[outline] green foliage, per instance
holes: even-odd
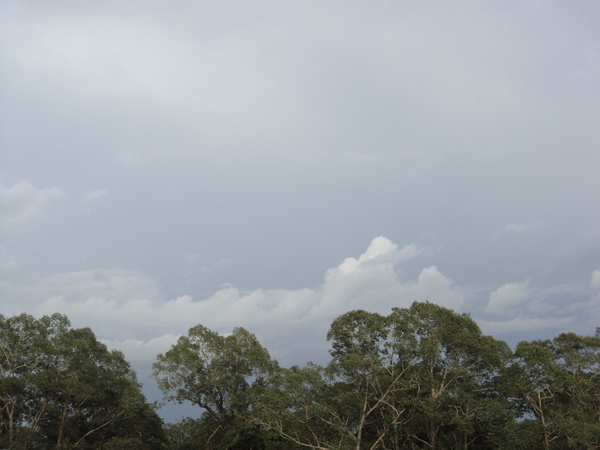
[[[517,347],[512,370],[518,404],[522,413],[534,416],[537,421],[540,448],[573,448],[600,448],[600,336],[579,336],[573,333],[563,333],[552,340],[521,342]]]
[[[408,447],[449,448],[501,448],[507,441],[509,428],[514,418],[499,383],[512,354],[505,343],[484,335],[469,317],[429,303],[414,303],[410,308],[393,310],[388,317],[364,311],[352,311],[336,318],[327,336],[331,343],[331,361],[325,368],[310,364],[303,368],[296,367],[279,371],[253,411],[252,421],[299,446],[324,449],[343,448],[381,448],[396,449]]]
[[[278,370],[278,364],[271,359],[266,349],[262,347],[254,335],[243,328],[236,328],[229,336],[221,336],[201,325],[197,325],[189,330],[188,335],[180,338],[177,343],[165,354],[158,355],[154,368],[154,376],[168,401],[190,402],[203,408],[205,412],[200,421],[194,424],[188,423],[180,425],[179,430],[193,428],[195,434],[202,436],[204,448],[263,448],[265,439],[261,430],[244,419],[252,408],[256,398],[264,390],[265,384],[272,374]],[[189,438],[197,443],[197,438]]]
[[[197,324],[165,354],[158,355],[153,374],[168,401],[190,402],[202,408],[202,417],[164,426],[153,407],[145,401],[134,374],[120,352],[109,351],[88,328],[73,329],[65,316],[58,314],[37,319],[25,314],[9,318],[0,315],[0,447],[14,449],[215,449],[394,449],[413,448],[446,449],[575,449],[600,448],[600,327],[594,337],[564,333],[551,340],[520,342],[514,355],[505,343],[484,334],[469,316],[426,302],[415,302],[408,308],[394,308],[388,316],[360,310],[347,312],[334,320],[326,337],[331,342],[331,360],[325,367],[310,363],[302,367],[281,368],[251,332],[239,327],[225,337]]]
[[[152,408],[147,404],[133,373],[120,352],[108,351],[105,345],[98,341],[90,329],[72,329],[66,316],[56,314],[39,319],[24,314],[10,318],[0,317],[0,445],[7,448],[60,448],[64,447],[101,448],[111,442],[110,448],[115,447],[117,441],[138,442],[137,448],[159,448],[162,438],[162,423]]]
[[[473,446],[484,449],[489,445],[491,435],[498,439],[512,419],[498,381],[510,359],[512,353],[506,344],[491,337],[482,335],[478,326],[468,315],[455,313],[448,309],[427,302],[419,303],[415,302],[410,308],[404,309],[395,308],[390,316],[392,330],[390,344],[395,350],[398,365],[406,372],[402,379],[403,405],[405,414],[409,419],[405,423],[403,440],[412,445],[424,444],[429,447],[451,448]]]
[[[196,326],[164,355],[159,355],[154,368],[154,374],[167,400],[190,401],[205,410],[200,420],[187,420],[168,426],[169,448],[253,449],[399,449],[403,448],[458,449],[503,449],[598,448],[600,432],[600,332],[594,338],[565,333],[550,341],[521,342],[514,355],[505,343],[484,334],[470,317],[427,302],[415,302],[410,308],[394,308],[389,316],[363,311],[351,311],[334,320],[327,336],[331,344],[331,361],[324,367],[310,363],[303,367],[280,368],[252,334],[239,327],[227,336],[221,336],[200,325]]]

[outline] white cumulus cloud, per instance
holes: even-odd
[[[523,282],[506,283],[499,287],[490,294],[486,312],[492,314],[504,316],[512,316],[516,310],[522,310],[526,305],[528,300],[531,300],[532,291],[530,279]]]
[[[243,326],[254,332],[283,359],[293,360],[301,355],[310,360],[312,349],[320,349],[323,355],[326,345],[324,337],[332,319],[352,309],[363,309],[388,313],[391,308],[397,306],[404,307],[416,300],[432,300],[453,308],[459,308],[466,296],[465,292],[434,266],[424,268],[415,280],[401,280],[397,272],[402,262],[422,254],[424,250],[413,244],[400,248],[387,238],[377,236],[359,258],[347,258],[337,266],[329,269],[321,285],[313,288],[289,289],[259,289],[244,291],[230,285],[222,287],[208,297],[198,299],[189,294],[165,301],[159,283],[152,277],[141,272],[118,269],[103,269],[56,274],[44,277],[27,287],[12,286],[12,290],[33,303],[33,298],[45,299],[34,308],[36,315],[50,314],[57,311],[67,314],[76,326],[91,326],[101,338],[114,342],[128,342],[126,351],[133,351],[131,339],[147,343],[158,336],[183,334],[190,327],[199,323],[221,332],[228,332],[236,326]]]

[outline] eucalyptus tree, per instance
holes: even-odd
[[[390,325],[389,345],[394,349],[396,371],[404,373],[397,390],[402,392],[397,398],[397,409],[403,409],[406,419],[395,441],[404,445],[425,446],[429,448],[493,448],[500,445],[513,419],[501,382],[512,354],[506,343],[482,334],[476,323],[466,314],[459,314],[449,309],[427,302],[415,302],[408,308],[394,308],[389,317]]]
[[[159,354],[153,368],[153,374],[167,401],[189,402],[203,409],[201,424],[205,430],[194,431],[201,434],[207,431],[205,445],[208,448],[248,448],[248,441],[261,441],[263,437],[260,429],[245,419],[254,406],[256,398],[264,388],[272,373],[278,370],[277,362],[272,360],[267,350],[261,346],[255,335],[242,328],[235,328],[231,334],[223,336],[200,325],[191,328],[187,336],[183,336],[164,354]]]
[[[253,416],[255,422],[276,432],[282,437],[299,446],[316,449],[435,448],[501,448],[513,417],[498,383],[511,356],[510,350],[505,343],[483,335],[471,318],[432,304],[415,302],[410,308],[395,308],[388,317],[360,310],[346,313],[334,320],[327,336],[331,343],[331,361],[325,368],[311,364],[303,368],[295,367],[280,372],[263,396]]]
[[[332,343],[332,361],[325,367],[310,363],[302,367],[296,366],[278,371],[262,394],[251,417],[252,421],[276,434],[298,448],[326,449],[346,449],[375,448],[383,443],[383,439],[388,433],[389,428],[402,413],[388,401],[399,375],[395,375],[385,343],[388,332],[387,321],[384,316],[364,311],[352,311],[337,318],[332,324],[327,337]]]
[[[0,316],[0,438],[3,446],[11,448],[17,441],[27,437],[30,441],[37,437],[38,424],[42,419],[42,413],[48,400],[40,393],[40,375],[48,365],[45,360],[50,352],[50,343],[53,336],[66,332],[67,324],[65,317],[56,315],[51,317],[45,317],[38,321],[33,316],[23,315],[7,318]]]
[[[104,344],[100,343],[89,328],[73,329],[66,316],[56,314],[38,319],[26,314],[9,318],[0,315],[0,442],[6,448],[52,448],[59,447],[100,448],[109,445],[114,448],[125,445],[141,448],[159,448],[162,441],[162,422],[142,394],[134,374],[120,352],[108,350]]]
[[[563,333],[552,340],[525,341],[518,344],[513,365],[513,379],[520,408],[525,417],[532,417],[536,419],[523,428],[524,433],[537,435],[539,447],[547,449],[557,448],[600,448],[600,329],[597,329],[595,336],[580,336],[573,333]]]
[[[400,424],[406,420],[404,406],[395,400],[403,388],[402,381],[406,374],[406,367],[398,367],[396,349],[390,342],[392,328],[390,318],[374,313],[359,310],[346,313],[334,320],[327,335],[332,347],[331,352],[332,359],[327,369],[341,403],[334,415],[345,424],[348,435],[352,437],[352,447],[357,449],[364,448],[376,448],[385,444],[393,445],[395,441],[388,442],[390,437],[394,437]]]

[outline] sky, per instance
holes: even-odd
[[[327,362],[326,334],[332,319],[355,308],[387,314],[392,308],[426,300],[472,315],[484,332],[509,342],[551,338],[564,331],[591,335],[600,322],[600,3],[593,1],[333,1],[101,1],[0,1],[0,313],[9,316],[25,312],[38,317],[56,312],[66,313],[76,327],[90,326],[102,342],[126,354],[151,400],[161,398],[149,376],[153,361],[198,323],[224,334],[239,326],[249,329],[282,365]],[[161,411],[169,421],[189,412],[173,405]]]

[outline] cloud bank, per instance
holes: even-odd
[[[119,269],[109,269],[63,273],[40,278],[28,286],[3,283],[6,298],[22,299],[20,303],[5,304],[5,308],[16,314],[24,304],[31,304],[28,310],[40,315],[64,312],[79,326],[91,326],[101,338],[122,349],[134,360],[149,365],[153,356],[163,351],[189,328],[199,323],[224,334],[237,326],[242,326],[257,334],[261,340],[277,357],[288,363],[302,363],[311,359],[323,359],[327,345],[324,338],[332,319],[352,309],[363,309],[387,314],[392,307],[407,307],[414,301],[428,300],[461,312],[472,312],[476,320],[480,321],[485,331],[502,335],[516,331],[546,329],[550,332],[574,325],[579,318],[589,322],[600,317],[592,308],[600,299],[600,270],[593,273],[588,288],[575,285],[540,289],[530,280],[507,283],[489,291],[486,298],[478,298],[483,289],[474,285],[460,286],[434,266],[423,267],[414,279],[404,279],[401,268],[405,262],[418,259],[427,251],[414,244],[399,247],[386,237],[376,237],[361,255],[344,259],[340,264],[327,270],[321,286],[298,289],[259,289],[244,291],[231,285],[224,286],[205,298],[196,298],[188,294],[172,299],[165,299],[159,283],[152,277],[144,273]],[[581,301],[567,307],[560,305],[560,295],[578,296]]]

